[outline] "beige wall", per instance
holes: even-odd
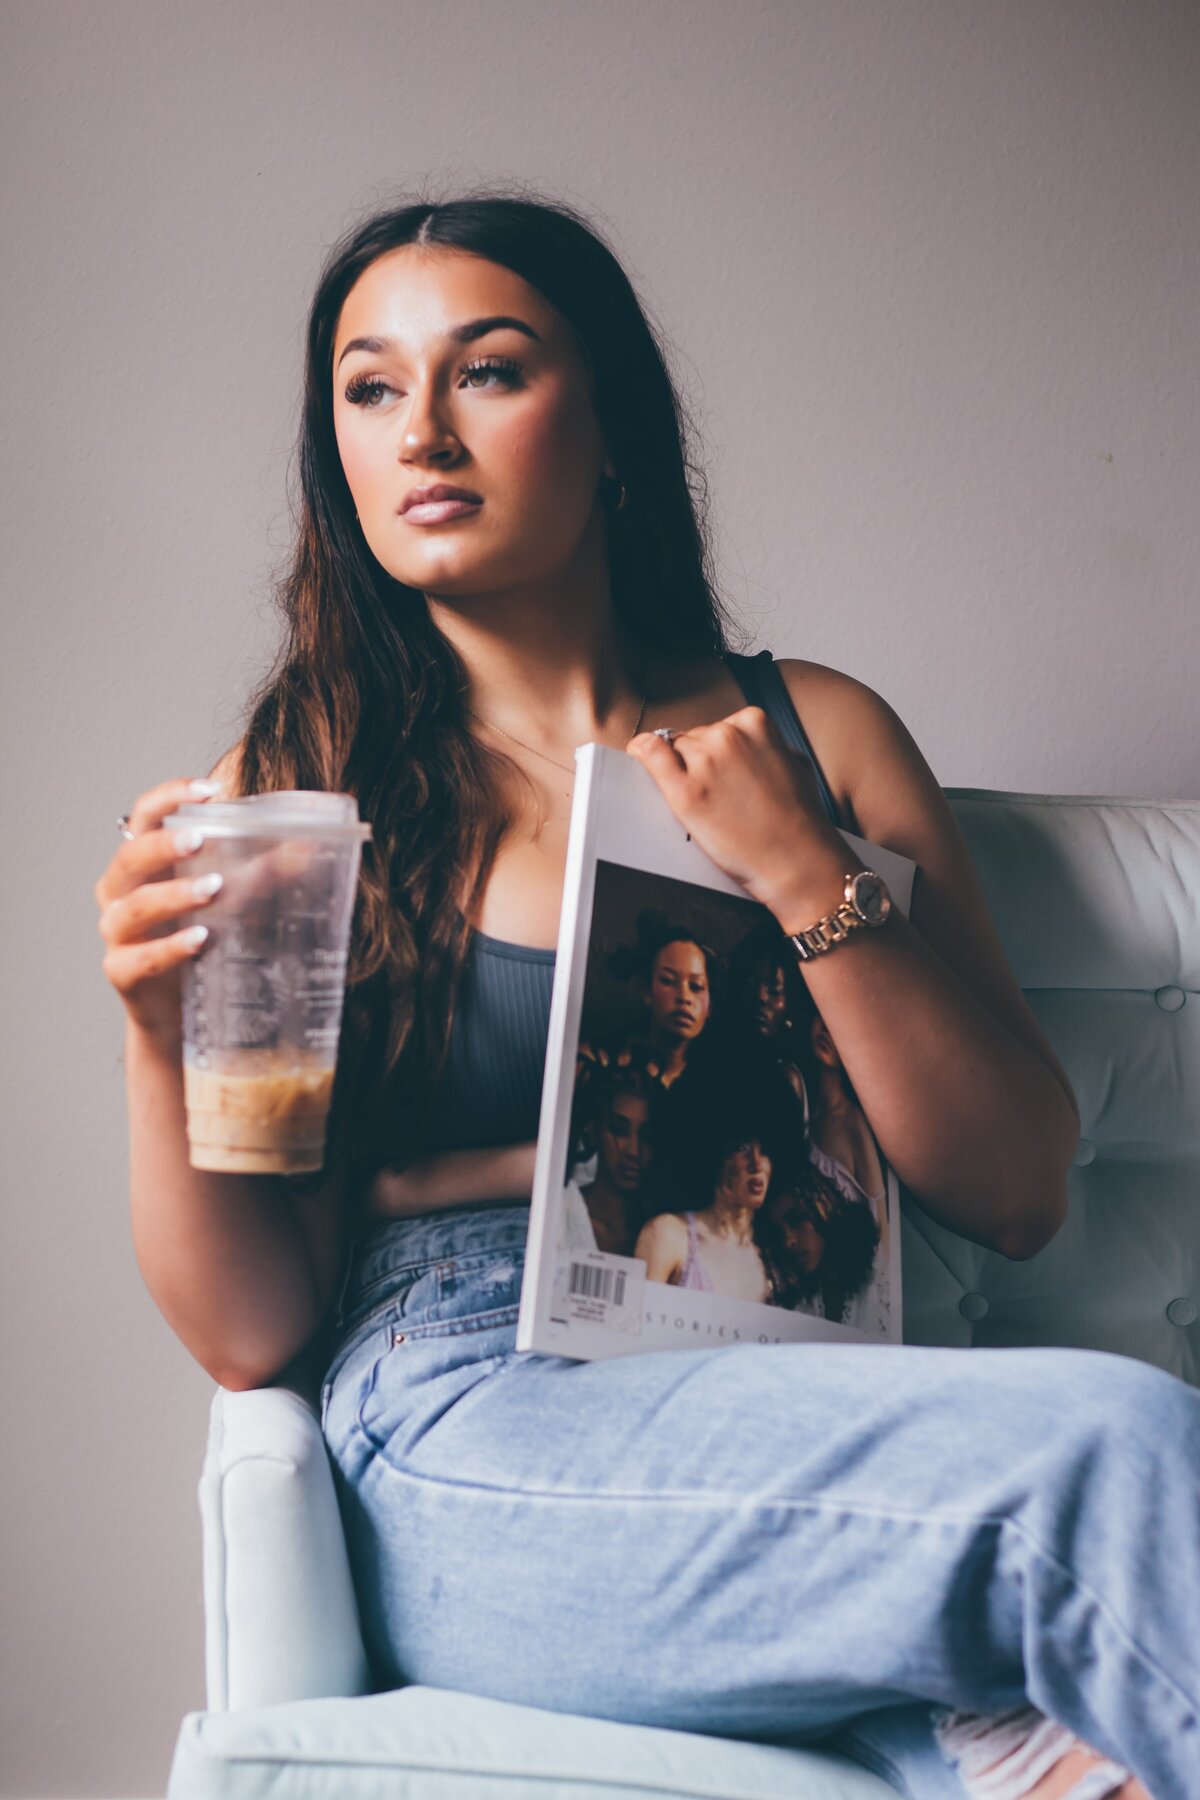
[[[672,341],[706,433],[725,588],[763,643],[850,669],[893,701],[945,784],[1184,797],[1200,794],[1196,592],[1200,555],[1197,142],[1200,12],[1189,0],[736,0],[463,0],[439,8],[404,0],[7,1],[0,16],[4,183],[5,840],[4,1408],[2,1795],[161,1793],[179,1715],[203,1703],[197,1478],[211,1384],[170,1335],[142,1288],[129,1244],[119,1005],[102,979],[91,887],[114,846],[113,818],[153,781],[210,765],[274,636],[268,577],[290,529],[285,495],[304,312],[323,250],[358,211],[414,179],[525,178],[580,205],[607,229]]]

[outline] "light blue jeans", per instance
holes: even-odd
[[[416,1682],[615,1720],[790,1742],[829,1741],[919,1800],[964,1793],[931,1734],[930,1705],[996,1713],[1029,1702],[1137,1774],[1156,1800],[1196,1800],[1200,1787],[1200,1392],[1161,1371],[1119,1355],[1050,1349],[962,1350],[815,1343],[654,1352],[587,1364],[513,1349],[528,1208],[501,1205],[377,1225],[356,1246],[338,1307],[338,1343],[322,1389],[322,1424],[334,1465],[368,1650],[381,1688]]]

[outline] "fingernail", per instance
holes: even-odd
[[[198,779],[190,782],[187,791],[190,796],[196,798],[205,798],[210,797],[218,793],[221,785],[219,781],[208,779]]]
[[[187,948],[192,951],[199,949],[207,939],[209,932],[207,927],[200,925],[188,929],[183,935],[183,940]]]
[[[199,848],[204,840],[204,835],[201,830],[194,828],[186,828],[178,831],[174,834],[173,841],[174,848],[181,854],[186,854]]]
[[[194,897],[201,900],[209,898],[217,892],[223,884],[224,877],[219,873],[214,872],[193,880],[192,891]]]

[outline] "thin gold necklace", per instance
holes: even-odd
[[[513,742],[523,749],[573,776],[574,768],[563,764],[496,725],[471,712],[470,716],[476,721]],[[646,707],[646,696],[643,694],[636,722],[630,736],[637,736]]]

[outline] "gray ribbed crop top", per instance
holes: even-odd
[[[475,931],[468,953],[452,1028],[447,1065],[426,1144],[426,1152],[520,1142],[533,1139],[537,1133],[555,955],[555,951],[512,944]],[[829,819],[838,824],[835,804],[769,650],[750,658],[728,653],[724,658],[750,703],[763,707],[789,746],[810,758]]]

